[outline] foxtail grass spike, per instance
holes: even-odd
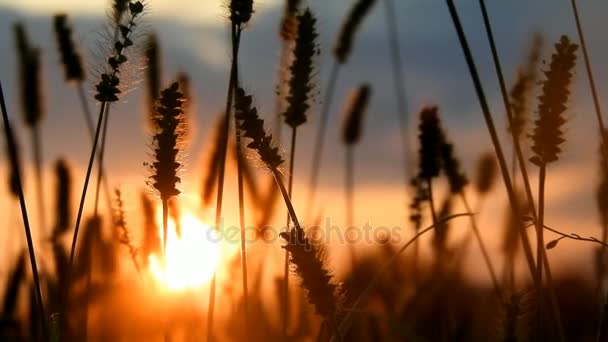
[[[332,275],[324,264],[324,256],[322,248],[313,244],[305,235],[304,230],[296,227],[286,232],[280,233],[280,236],[288,243],[282,247],[289,251],[290,257],[290,261],[294,267],[294,273],[298,275],[302,281],[302,285],[307,291],[307,296],[310,303],[314,305],[316,313],[326,318],[330,317],[335,313],[337,308],[336,291],[337,287],[332,281]]]
[[[179,161],[179,158],[183,143],[182,139],[184,132],[184,120],[182,106],[184,99],[178,88],[178,83],[175,82],[168,88],[162,91],[156,107],[154,121],[156,128],[153,138],[154,154],[154,162],[150,165],[153,172],[151,185],[158,193],[161,199],[165,201],[174,196],[177,196],[180,192],[177,188],[177,183],[181,182],[177,174],[182,165]]]
[[[230,0],[229,6],[230,16],[230,20],[233,24],[238,26],[244,24],[248,23],[253,13],[253,0]]]
[[[344,114],[344,122],[342,132],[342,140],[347,145],[354,145],[359,141],[362,133],[363,121],[363,117],[367,109],[367,108],[371,94],[371,88],[367,83],[354,90],[349,99]]]
[[[68,22],[68,18],[66,14],[58,14],[54,16],[54,25],[55,35],[65,73],[65,77],[66,81],[83,81],[85,77],[84,70],[82,66],[80,54],[76,50],[76,48],[72,39],[72,29]]]
[[[72,210],[71,194],[72,190],[72,184],[70,170],[67,163],[64,159],[59,159],[55,165],[56,183],[56,200],[55,204],[56,208],[56,220],[53,233],[53,237],[58,237],[67,232],[71,224]]]
[[[423,108],[420,114],[419,135],[420,144],[419,157],[419,172],[418,176],[423,179],[431,179],[439,176],[441,168],[441,147],[444,141],[443,133],[441,129],[438,114],[438,108],[435,106],[428,106],[430,107]]]
[[[290,67],[291,78],[289,82],[289,92],[287,96],[287,107],[283,115],[285,119],[286,124],[293,128],[300,126],[307,121],[306,115],[310,107],[309,100],[310,102],[311,93],[314,89],[313,73],[315,69],[313,60],[318,51],[316,40],[318,36],[315,26],[317,21],[310,10],[306,9],[303,14],[297,17],[298,26],[293,55],[293,62]]]
[[[42,106],[41,71],[40,50],[31,46],[24,27],[20,22],[14,26],[20,75],[21,77],[20,88],[21,92],[20,96],[21,100],[24,121],[28,127],[32,128],[37,126],[41,120],[43,112]]]
[[[353,45],[356,32],[365,17],[371,9],[376,0],[357,0],[356,4],[352,8],[346,20],[343,22],[341,30],[337,40],[337,43],[334,49],[334,54],[337,61],[341,64],[345,63],[350,55]]]
[[[562,36],[557,44],[555,44],[556,52],[552,55],[552,59],[548,70],[544,71],[545,79],[542,83],[542,94],[539,98],[538,114],[539,116],[535,123],[534,131],[531,137],[533,142],[532,149],[534,155],[530,160],[535,164],[540,166],[558,160],[558,156],[561,151],[560,145],[565,141],[562,135],[562,127],[566,120],[563,114],[567,108],[567,103],[570,92],[569,88],[572,76],[572,71],[575,65],[577,45],[570,42],[568,36]]]
[[[474,184],[476,191],[480,194],[487,194],[491,190],[495,183],[498,175],[498,171],[495,157],[491,152],[487,152],[482,155],[479,159],[477,163],[477,169]]]
[[[259,116],[256,108],[252,106],[252,96],[246,94],[242,88],[237,88],[235,94],[235,117],[239,122],[239,129],[243,132],[243,136],[252,140],[247,147],[256,151],[262,162],[270,169],[277,169],[284,161],[278,151],[278,147],[274,147],[271,134],[267,134],[264,128],[264,122]]]

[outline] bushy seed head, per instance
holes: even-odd
[[[337,287],[332,281],[332,274],[329,272],[324,264],[324,257],[322,249],[318,246],[314,245],[306,236],[304,230],[297,227],[285,232],[279,234],[287,243],[284,247],[289,253],[294,272],[299,276],[302,282],[302,286],[306,289],[309,302],[314,305],[316,313],[326,318],[331,317],[335,312],[337,307],[336,292]]]
[[[40,52],[38,48],[32,47],[29,41],[24,27],[21,23],[17,23],[14,28],[19,67],[20,83],[20,95],[23,113],[24,122],[28,127],[32,128],[38,125],[42,119],[43,108],[42,90],[41,67]]]
[[[66,14],[58,14],[54,16],[54,23],[55,35],[65,73],[65,79],[68,81],[80,81],[84,80],[84,71],[82,65],[80,56],[77,51],[71,37],[72,33],[72,29],[68,23],[68,19]]]
[[[284,161],[278,151],[278,147],[274,147],[271,134],[267,134],[264,129],[264,122],[259,116],[256,108],[252,106],[252,96],[246,94],[242,88],[238,88],[235,93],[235,117],[238,121],[238,127],[246,138],[250,138],[251,142],[246,147],[256,151],[259,157],[266,166],[271,169],[277,169]]]
[[[171,86],[161,92],[159,100],[155,108],[155,115],[154,119],[155,127],[155,132],[153,136],[153,143],[155,160],[150,166],[153,174],[150,177],[150,185],[156,190],[163,201],[167,200],[171,197],[176,196],[181,192],[177,189],[177,183],[181,182],[177,174],[182,165],[179,161],[179,156],[183,148],[182,143],[182,139],[184,132],[184,121],[182,105],[184,100],[182,94],[178,89],[178,83],[174,82]]]
[[[289,82],[289,92],[287,96],[287,107],[283,115],[287,124],[294,128],[306,122],[306,115],[309,108],[310,95],[314,87],[313,75],[314,69],[314,57],[317,51],[316,39],[318,36],[315,26],[316,20],[308,8],[303,14],[297,17],[298,21],[297,37],[293,54],[294,58],[290,68],[291,78]]]
[[[239,25],[246,24],[250,20],[253,13],[253,0],[230,0],[229,8],[230,12],[230,21],[235,25]]]
[[[346,62],[351,52],[355,34],[363,19],[371,9],[376,0],[358,0],[351,10],[350,14],[343,23],[336,45],[334,49],[334,54],[338,62],[342,64]]]
[[[433,178],[438,177],[441,169],[441,148],[444,142],[443,132],[440,126],[440,122],[438,114],[438,108],[435,106],[430,106],[422,109],[420,114],[419,135],[420,146],[419,155],[419,178],[427,180]]]
[[[530,160],[535,164],[539,166],[558,160],[558,156],[561,151],[560,145],[564,142],[563,134],[561,128],[566,120],[563,114],[567,108],[566,104],[570,93],[569,88],[576,59],[575,51],[579,48],[576,44],[571,43],[567,36],[562,36],[560,40],[555,46],[556,52],[552,55],[552,59],[548,70],[544,71],[545,79],[542,83],[542,93],[539,97],[538,114],[538,118],[535,122],[535,126],[534,131],[531,137],[533,142],[532,149],[534,155]]]

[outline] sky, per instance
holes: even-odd
[[[356,209],[357,223],[369,222],[373,225],[405,225],[407,201],[403,192],[402,157],[386,31],[386,21],[383,1],[379,1],[357,35],[353,55],[341,72],[331,112],[328,143],[324,156],[320,197],[324,206],[323,214],[339,222],[343,221],[343,148],[339,141],[339,130],[344,99],[352,88],[364,82],[370,83],[373,91],[366,118],[362,142],[356,149]],[[64,83],[51,27],[51,14],[65,11],[74,23],[78,44],[91,71],[101,63],[91,51],[104,42],[102,31],[108,6],[108,1],[44,0],[0,1],[0,75],[14,121],[18,121],[22,150],[29,157],[28,134],[20,119],[12,24],[24,21],[33,43],[42,48],[45,89],[46,115],[42,130],[44,146],[46,190],[53,193],[52,163],[60,156],[67,158],[80,178],[84,171],[89,151],[88,139],[74,88]],[[415,141],[416,114],[425,105],[438,104],[446,130],[454,142],[466,172],[473,178],[476,157],[492,148],[458,42],[444,2],[439,0],[396,0],[396,10],[409,109],[411,141]],[[185,196],[197,198],[200,187],[200,172],[216,117],[225,99],[230,58],[224,1],[199,0],[165,1],[149,1],[143,28],[159,35],[162,50],[164,82],[168,84],[179,70],[187,72],[192,79],[196,111],[184,178]],[[575,73],[563,158],[550,168],[547,189],[547,222],[568,231],[598,236],[600,232],[595,206],[594,193],[597,181],[597,128],[582,58]],[[540,31],[546,42],[542,59],[550,58],[553,43],[564,33],[577,40],[570,4],[567,0],[507,1],[488,1],[487,5],[507,82],[511,83],[518,65],[523,64],[532,35]],[[144,128],[145,121],[142,78],[136,74],[141,64],[132,66],[131,90],[111,112],[107,165],[112,185],[123,187],[127,198],[137,199],[139,191],[145,188],[146,171],[142,163],[149,159],[148,136]],[[282,9],[282,0],[255,1],[255,15],[244,32],[239,63],[243,85],[255,95],[260,112],[268,119],[272,118],[279,46],[277,29]],[[457,4],[496,122],[508,152],[503,108],[477,1],[459,0]],[[320,54],[317,69],[317,93],[323,94],[327,75],[332,62],[331,52],[339,26],[352,1],[309,0],[309,4],[318,19]],[[579,6],[599,92],[603,94],[608,86],[608,71],[602,61],[608,60],[603,28],[608,2],[600,0],[580,1]],[[303,127],[297,153],[294,194],[295,207],[303,211],[310,158],[322,95],[317,95],[307,124]],[[485,200],[480,219],[488,227],[484,234],[494,246],[498,246],[506,197],[500,182],[490,199]],[[560,243],[563,252],[557,256],[566,265],[580,259],[564,257],[572,253],[586,259],[590,248],[575,242]],[[236,216],[234,183],[229,181],[226,211]],[[87,91],[92,93],[95,80],[89,79]],[[28,196],[34,196],[33,186],[28,186]],[[6,186],[0,181],[0,192]],[[0,204],[8,200],[1,196]]]

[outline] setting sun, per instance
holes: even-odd
[[[181,217],[181,237],[177,234],[175,222],[169,219],[166,264],[163,268],[162,257],[154,254],[150,256],[150,271],[159,283],[169,289],[176,290],[199,288],[211,279],[220,261],[221,250],[220,245],[216,238],[218,234],[192,214],[186,214]],[[162,238],[162,227],[159,233]]]

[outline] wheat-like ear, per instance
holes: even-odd
[[[337,43],[334,49],[334,54],[338,62],[342,64],[346,62],[351,52],[356,31],[365,17],[371,9],[372,5],[377,1],[373,0],[358,0],[356,4],[352,8],[348,16],[342,25],[340,33],[338,37]]]
[[[438,115],[438,108],[435,106],[430,106],[422,109],[420,114],[419,135],[420,146],[419,155],[419,171],[418,176],[423,179],[431,179],[439,176],[441,168],[441,148],[444,142],[443,132],[440,126],[440,121]]]
[[[367,84],[363,84],[353,91],[347,103],[346,109],[344,112],[344,121],[342,131],[342,140],[347,145],[355,145],[360,139],[362,130],[363,116],[366,111],[371,94],[371,87]]]
[[[59,159],[56,164],[55,168],[56,180],[56,199],[55,203],[56,209],[56,220],[53,232],[53,237],[58,238],[69,229],[71,221],[72,211],[71,194],[72,190],[72,186],[70,170],[67,163],[64,159]]]
[[[286,124],[294,128],[306,122],[306,115],[309,108],[310,95],[314,88],[313,73],[315,68],[313,59],[318,50],[316,40],[318,36],[315,26],[317,21],[310,10],[306,9],[303,14],[297,16],[297,35],[293,55],[294,59],[289,69],[291,74],[291,78],[289,82],[289,92],[287,96],[287,108],[283,114]]]
[[[264,122],[259,116],[256,108],[252,106],[252,95],[246,95],[245,91],[241,88],[237,88],[235,94],[235,117],[239,122],[238,128],[243,132],[243,136],[252,140],[246,147],[256,151],[262,162],[270,169],[277,169],[284,161],[278,151],[278,147],[274,147],[272,135],[265,132],[264,127]]]
[[[560,145],[564,142],[561,129],[566,120],[563,115],[567,107],[567,103],[570,92],[569,88],[572,76],[572,71],[575,65],[576,57],[575,53],[578,47],[576,44],[571,43],[567,36],[562,36],[560,40],[555,46],[556,52],[552,55],[552,59],[548,70],[544,71],[545,79],[542,83],[542,94],[539,98],[538,113],[539,117],[535,122],[535,126],[534,131],[531,137],[533,142],[532,149],[534,155],[530,160],[535,164],[540,166],[558,160],[558,155],[561,151]]]
[[[55,35],[65,73],[65,79],[68,81],[81,81],[85,78],[80,56],[76,50],[74,43],[72,40],[72,29],[68,23],[68,18],[66,14],[58,14],[53,17],[54,25]]]
[[[14,26],[20,75],[20,96],[23,112],[24,121],[28,127],[32,128],[37,126],[42,119],[43,109],[41,74],[41,68],[40,53],[39,49],[31,46],[26,33],[25,28],[20,22]]]
[[[310,303],[313,304],[317,313],[325,318],[331,318],[337,309],[336,292],[337,287],[332,281],[332,275],[324,264],[324,256],[322,248],[313,244],[306,236],[302,228],[297,227],[285,232],[280,233],[280,236],[288,243],[283,247],[290,252],[290,260],[294,267],[294,272],[302,279],[302,285],[307,291],[307,296]]]
[[[154,119],[155,131],[153,136],[154,156],[154,161],[150,166],[153,172],[151,185],[158,193],[160,198],[165,201],[171,197],[176,196],[181,192],[177,189],[177,183],[181,182],[177,174],[182,165],[179,161],[180,154],[183,148],[184,120],[182,105],[184,100],[182,95],[178,89],[178,83],[176,82],[169,87],[161,92],[160,97],[156,106]]]

